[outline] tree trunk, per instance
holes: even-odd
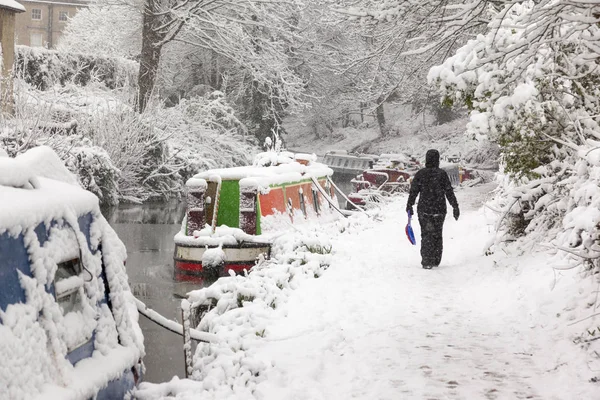
[[[380,96],[377,100],[376,116],[377,122],[379,126],[381,136],[386,136],[388,132],[388,129],[386,125],[384,110],[384,97]]]
[[[211,51],[211,66],[210,70],[211,74],[211,87],[215,90],[220,90],[220,75],[218,57],[217,53],[215,51]]]
[[[158,71],[161,53],[162,45],[158,45],[161,39],[160,35],[155,32],[153,28],[155,25],[156,17],[154,13],[153,1],[149,0],[146,4],[143,17],[142,46],[138,79],[138,90],[137,109],[140,113],[144,111],[147,105],[149,99],[153,91]]]
[[[312,130],[313,134],[314,135],[316,139],[321,139],[320,135],[319,134],[318,123],[316,122],[312,122],[311,125]]]
[[[350,121],[350,117],[349,110],[346,108],[345,107],[342,111],[342,126],[343,128],[347,128],[349,125]]]
[[[360,115],[361,123],[364,123],[364,110],[367,106],[367,104],[366,103],[361,101],[359,104],[360,111]]]

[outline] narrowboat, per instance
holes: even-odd
[[[381,201],[383,197],[396,193],[408,191],[412,177],[421,167],[420,163],[413,157],[402,154],[382,154],[371,168],[366,169],[351,180],[354,191],[348,195],[348,200],[346,205],[346,209],[351,210],[357,207],[364,207],[371,203],[377,203]],[[453,186],[457,186],[464,181],[471,178],[471,171],[461,167],[460,165],[454,162],[444,162],[439,166],[446,171]]]
[[[186,213],[182,222],[182,230],[175,235],[174,269],[176,281],[198,281],[209,276],[216,277],[248,270],[262,257],[269,257],[273,233],[305,220],[333,214],[333,208],[339,211],[334,186],[330,178],[333,173],[332,169],[316,161],[316,155],[296,154],[285,152],[268,152],[257,155],[253,166],[209,170],[196,174],[186,182]]]
[[[378,157],[373,155],[368,155],[360,154],[362,155],[350,154],[346,151],[334,150],[326,153],[323,157],[323,163],[330,167],[336,173],[346,175],[350,174],[355,175],[368,168],[372,168]]]
[[[403,154],[382,154],[378,158],[376,163],[363,171],[351,180],[354,191],[348,195],[348,200],[346,205],[346,209],[351,210],[357,206],[362,207],[368,206],[371,203],[376,203],[380,201],[382,196],[387,196],[395,193],[407,191],[409,182],[412,175],[419,169],[419,162],[413,158]]]
[[[56,154],[49,147],[36,147],[12,159],[0,152],[0,301],[0,398],[13,400],[50,399],[122,399],[127,397],[142,377],[144,352],[143,337],[138,321],[138,314],[124,265],[126,254],[125,247],[100,213],[98,197],[78,186],[76,178],[69,172]]]

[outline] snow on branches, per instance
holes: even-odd
[[[537,2],[510,2],[494,14],[485,34],[481,34],[462,47],[442,64],[431,69],[428,78],[440,88],[445,103],[462,103],[471,110],[468,134],[487,136],[501,145],[505,170],[513,179],[510,186],[505,186],[502,209],[510,218],[502,218],[498,228],[504,232],[504,239],[527,233],[531,240],[542,237],[551,241],[554,248],[566,250],[566,257],[595,266],[599,256],[600,192],[598,186],[600,175],[600,117],[598,56],[600,35],[600,16],[595,2],[585,0],[576,2],[548,0]]]

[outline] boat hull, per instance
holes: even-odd
[[[259,257],[269,258],[271,247],[270,243],[255,243],[245,242],[239,245],[224,245],[222,249],[225,255],[225,262],[217,267],[210,266],[208,269],[204,267],[202,261],[203,256],[207,249],[207,246],[196,246],[185,244],[175,244],[174,264],[174,273],[176,281],[198,281],[208,277],[223,276],[227,276],[231,270],[238,274],[253,267]],[[216,247],[214,246],[209,246],[208,249]]]

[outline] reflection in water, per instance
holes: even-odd
[[[123,204],[116,207],[108,207],[102,210],[103,214],[109,223],[156,224],[180,224],[185,212],[185,208],[183,202],[173,201],[168,202],[156,202],[146,203],[142,205],[132,204]]]
[[[102,210],[105,216],[127,247],[127,271],[133,294],[148,306],[166,317],[180,321],[180,300],[176,294],[184,294],[189,291],[201,287],[197,284],[179,283],[173,281],[173,237],[180,228],[180,222],[184,212],[183,205],[175,203],[152,203],[143,205],[122,205],[116,208]],[[140,323],[145,339],[146,356],[144,360],[147,369],[143,380],[154,382],[163,382],[169,380],[175,375],[184,377],[183,341],[181,337],[162,328],[140,315]]]
[[[356,178],[356,174],[342,174],[338,172],[335,172],[332,178],[333,181],[343,193],[347,196],[348,194],[353,192],[353,186],[350,179]]]

